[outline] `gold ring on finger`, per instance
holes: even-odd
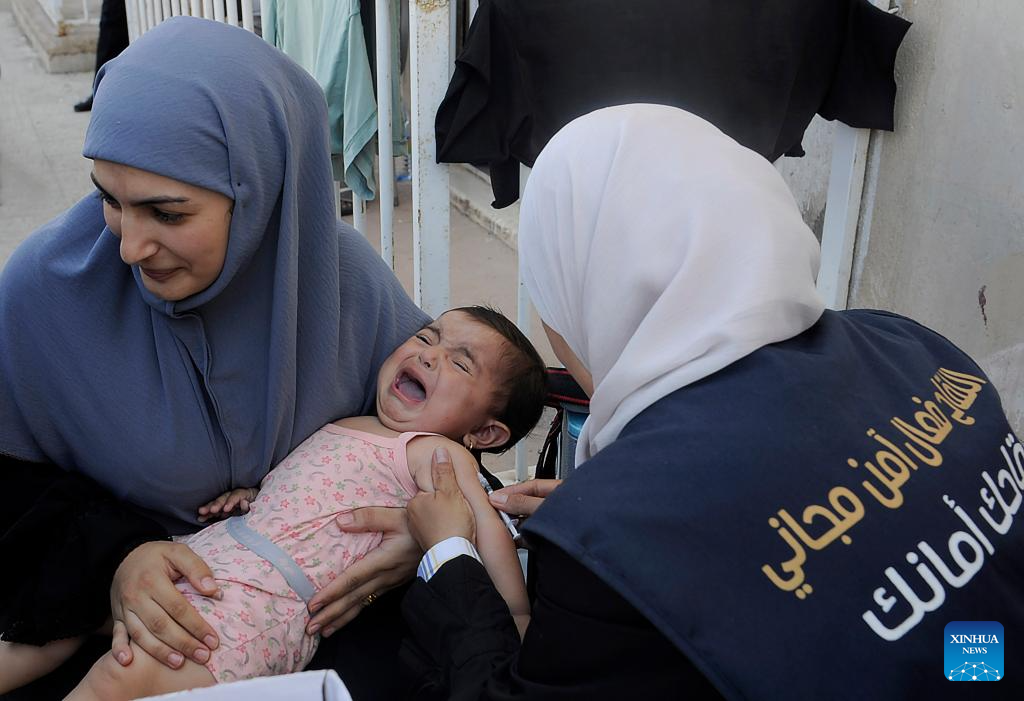
[[[376,593],[370,593],[364,598],[362,602],[364,607],[368,607],[376,601],[378,597]]]

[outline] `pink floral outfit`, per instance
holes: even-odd
[[[333,519],[341,513],[365,506],[404,506],[418,490],[407,465],[406,446],[411,439],[423,433],[405,433],[389,438],[328,424],[301,444],[263,479],[258,497],[243,518],[245,526],[273,542],[289,556],[318,591],[382,541],[382,533],[351,534],[342,532]],[[228,530],[226,520],[211,525],[194,534],[174,539],[189,546],[210,566],[224,597],[220,600],[201,595],[184,580],[175,585],[218,633],[221,642],[206,665],[219,683],[302,670],[314,655],[320,637],[304,633],[310,617],[306,604],[273,564],[240,543]]]

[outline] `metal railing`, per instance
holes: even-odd
[[[130,42],[135,40],[142,34],[166,19],[176,16],[189,16],[205,18],[242,27],[250,31],[255,31],[253,0],[125,0]]]

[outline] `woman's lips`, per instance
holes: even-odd
[[[146,277],[158,282],[163,282],[165,281],[174,275],[180,270],[179,268],[165,269],[156,269],[142,268],[141,270]]]

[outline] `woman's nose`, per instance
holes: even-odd
[[[129,217],[122,217],[120,231],[120,255],[124,263],[130,265],[138,264],[155,254],[158,249],[158,244],[146,234],[143,228],[136,223],[130,221]]]

